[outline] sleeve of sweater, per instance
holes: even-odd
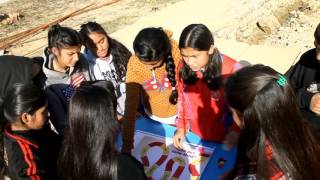
[[[123,150],[130,151],[133,147],[133,141],[135,126],[135,120],[140,100],[141,88],[140,82],[138,82],[137,77],[138,75],[135,70],[136,68],[135,61],[137,61],[136,57],[132,56],[129,60],[128,67],[127,65],[126,84],[126,96],[125,107],[125,111],[123,119],[123,127],[122,131],[123,143]]]
[[[303,56],[302,56],[298,63],[294,66],[289,69],[285,74],[288,79],[293,90],[294,91],[297,98],[298,103],[300,107],[300,108],[304,108],[309,109],[311,99],[314,94],[306,90],[306,89],[303,85],[302,79],[304,74],[304,69],[305,69],[301,63],[299,63],[303,60]]]
[[[11,152],[13,155],[9,157],[9,161],[11,162],[8,167],[10,172],[11,179],[22,180],[38,179],[42,179],[42,178],[45,174],[44,170],[40,167],[39,168],[40,163],[38,162],[39,158],[35,152],[31,150],[29,145],[20,142],[20,144],[15,144],[14,143],[12,151],[14,152]]]
[[[191,119],[189,114],[191,110],[189,109],[191,108],[184,94],[184,84],[182,78],[180,78],[179,73],[178,73],[182,67],[183,66],[183,62],[181,61],[178,66],[177,75],[177,82],[178,100],[178,113],[176,123],[177,128],[180,129],[184,129],[185,131],[185,132],[189,130],[190,123],[190,119]]]

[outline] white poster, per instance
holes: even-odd
[[[144,166],[145,172],[149,180],[150,179],[158,180],[177,179],[181,179],[186,180],[191,179],[193,180],[198,179],[205,168],[210,158],[214,151],[214,149],[188,143],[184,143],[184,150],[180,150],[176,149],[173,145],[172,138],[168,138],[140,131],[136,131],[135,136],[135,144],[132,155],[141,162]]]

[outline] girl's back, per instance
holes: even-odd
[[[61,144],[61,139],[56,133],[51,130],[49,124],[41,130],[33,131],[12,131],[9,126],[5,129],[4,136],[4,142],[5,152],[7,160],[7,176],[13,179],[18,179],[30,177],[38,177],[42,179],[49,179],[56,180],[57,176],[56,165],[59,151]]]
[[[61,143],[61,140],[56,133],[51,130],[47,120],[47,99],[44,90],[30,84],[15,84],[8,92],[3,102],[3,112],[2,127],[4,127],[3,137],[4,143],[4,152],[6,160],[7,171],[6,174],[12,179],[23,179],[27,178],[36,179],[57,179],[57,174],[56,169],[57,159]]]
[[[132,158],[118,153],[116,147],[116,142],[119,131],[119,125],[116,119],[116,108],[117,104],[113,86],[107,81],[99,82],[100,86],[88,84],[82,84],[75,92],[71,99],[68,117],[68,126],[65,133],[65,137],[58,163],[60,176],[66,179],[116,179],[129,177],[129,179],[144,179],[144,172],[141,164],[136,161]],[[105,85],[101,85],[102,82],[106,83]]]

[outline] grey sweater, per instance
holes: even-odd
[[[74,67],[70,67],[69,71],[65,73],[60,72],[53,70],[53,55],[49,53],[47,47],[44,52],[44,58],[43,71],[46,76],[46,91],[48,99],[48,107],[50,114],[50,119],[59,134],[62,134],[64,129],[67,125],[67,121],[68,103],[71,96],[75,87],[79,85],[81,81],[92,81],[92,74],[90,71],[88,62],[84,59],[83,55],[80,55],[79,60]]]

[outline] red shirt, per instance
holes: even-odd
[[[269,141],[267,139],[265,142],[265,151],[266,159],[270,162],[268,163],[270,174],[269,180],[283,180],[287,179],[283,171],[277,166],[273,160],[273,153],[272,148]],[[234,179],[234,180],[249,179],[257,179],[256,176],[257,166],[257,162],[253,161],[249,162],[251,163],[243,163],[239,164],[236,166],[237,170],[237,173],[235,178]]]
[[[179,128],[189,129],[190,130],[204,140],[217,141],[222,142],[226,134],[231,128],[237,131],[240,131],[239,127],[234,123],[229,112],[228,108],[224,99],[224,92],[223,88],[213,91],[208,88],[206,82],[202,81],[204,75],[199,71],[195,73],[199,79],[197,82],[191,85],[184,84],[183,79],[178,77],[178,81],[177,85],[178,93],[178,116],[177,120],[176,125]],[[241,65],[233,59],[225,55],[221,55],[222,63],[222,69],[221,73],[224,80],[230,75],[234,73],[237,70],[241,68]],[[178,67],[178,73],[185,62],[181,61]]]
[[[282,180],[286,179],[283,172],[277,167],[274,163],[270,163],[270,168],[271,172],[269,173],[271,173],[270,180]],[[273,156],[272,149],[268,140],[266,140],[265,145],[265,149],[267,160],[270,160],[268,161],[272,162],[273,158]]]

